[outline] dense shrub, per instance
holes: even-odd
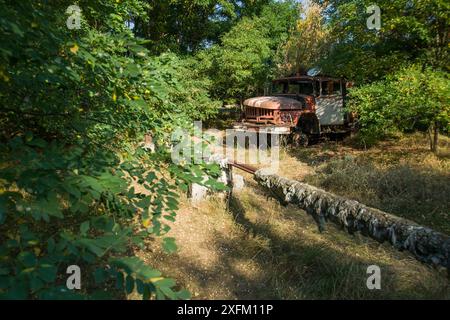
[[[391,75],[387,76],[385,80],[355,88],[350,91],[350,101],[349,106],[350,110],[357,113],[361,128],[362,138],[372,142],[384,138],[391,133],[399,130],[409,132],[420,129],[430,131],[430,144],[432,150],[436,150],[438,133],[440,129],[448,132],[450,121],[450,80],[447,73],[436,71],[428,68],[424,69],[418,66],[411,66]]]
[[[177,249],[173,238],[163,237],[170,229],[163,221],[173,221],[178,207],[178,188],[186,189],[187,184],[193,181],[203,182],[203,172],[216,172],[213,166],[179,167],[171,163],[168,151],[170,132],[179,127],[186,127],[193,119],[205,119],[213,113],[214,105],[203,87],[204,80],[190,73],[189,62],[172,55],[150,57],[141,40],[134,37],[124,23],[129,14],[142,15],[142,7],[133,2],[104,1],[100,4],[81,3],[85,15],[80,30],[66,29],[67,15],[62,14],[70,4],[63,1],[55,3],[23,1],[15,3],[0,1],[0,169],[0,298],[96,298],[132,292],[135,288],[144,298],[186,298],[190,296],[185,290],[177,291],[173,280],[161,277],[161,273],[131,255],[132,246],[144,246],[144,241],[150,238],[160,238],[169,253]],[[82,270],[82,291],[69,291],[66,286],[66,267],[78,264]],[[155,154],[149,154],[137,146],[149,130],[153,132],[158,147]],[[104,289],[115,285],[118,291]]]

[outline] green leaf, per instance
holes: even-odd
[[[110,264],[124,270],[129,274],[130,274],[137,271],[136,270],[140,267],[142,263],[139,258],[135,257],[123,257],[119,258],[112,258],[109,260]]]
[[[177,220],[173,217],[169,215],[164,215],[164,218],[169,221],[174,222]]]
[[[122,272],[118,272],[116,278],[116,288],[119,289],[123,289],[124,285],[124,276]]]
[[[130,76],[134,77],[139,75],[140,73],[140,69],[137,64],[131,63],[126,67],[125,72]]]
[[[94,272],[94,279],[96,284],[102,284],[106,279],[108,274],[105,270],[101,268],[97,268]]]
[[[155,284],[158,287],[171,287],[175,286],[176,283],[175,280],[174,280],[170,278],[163,278],[163,279],[156,281]]]
[[[78,243],[84,246],[93,253],[95,254],[99,257],[103,256],[105,254],[105,250],[100,247],[96,244],[96,240],[90,239],[82,239],[78,240]]]
[[[128,294],[132,293],[134,289],[135,281],[133,277],[129,275],[126,278],[126,291]]]
[[[147,266],[145,266],[139,271],[139,275],[145,280],[147,280],[153,278],[159,277],[161,276],[161,272],[157,270],[151,268]]]
[[[88,221],[83,222],[80,226],[80,231],[83,236],[85,236],[89,230],[90,226],[90,222]]]
[[[151,296],[152,293],[151,288],[147,283],[145,286],[144,284],[143,296],[142,294],[143,300],[149,300]]]
[[[26,267],[28,268],[33,267],[36,265],[37,261],[37,259],[34,253],[30,252],[21,252],[18,256],[18,260]]]
[[[28,141],[28,145],[33,146],[39,147],[41,148],[45,148],[47,146],[47,142],[44,140],[40,138],[35,138],[29,142]]]
[[[158,288],[164,293],[164,295],[173,300],[175,300],[177,299],[177,295],[175,293],[171,288],[163,286],[163,287]]]
[[[177,251],[177,247],[175,241],[175,239],[170,237],[167,237],[163,239],[163,246],[164,250],[168,253],[172,253]]]
[[[145,285],[143,281],[139,279],[136,279],[136,289],[139,294],[143,294],[144,293],[144,289]]]
[[[75,187],[77,186],[71,185],[66,183],[66,184],[63,185],[63,187],[68,193],[72,195],[77,199],[79,199],[81,197],[81,193],[79,189],[79,188]]]
[[[47,195],[46,199],[42,198],[36,203],[37,207],[37,209],[48,214],[49,216],[53,216],[59,218],[63,218],[63,216],[62,211],[60,207],[58,198],[56,193],[52,192]]]
[[[40,278],[36,277],[32,277],[30,280],[30,287],[33,292],[35,292],[41,289],[45,286],[45,284]]]
[[[183,300],[187,300],[191,299],[191,295],[189,291],[185,290],[181,290],[176,293],[176,294],[178,298],[179,299]]]
[[[14,300],[24,300],[28,298],[28,289],[25,283],[21,281],[17,281],[12,284],[12,285],[10,289],[3,295],[3,298],[0,293],[0,298]]]
[[[55,242],[53,238],[49,238],[47,242],[47,249],[48,253],[53,253],[53,252],[55,248],[56,247]]]
[[[146,108],[148,108],[148,104],[145,100],[141,99],[137,99],[139,100],[134,100],[129,102],[129,105],[133,107],[137,110],[142,110]]]
[[[50,283],[51,283],[55,281],[57,273],[57,267],[52,265],[46,264],[42,264],[44,265],[40,265],[38,269],[38,274],[42,280],[43,279],[45,282]]]

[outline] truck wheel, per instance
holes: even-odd
[[[309,144],[309,136],[301,132],[295,132],[292,137],[292,144],[296,147],[307,147]]]

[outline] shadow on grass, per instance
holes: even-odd
[[[206,244],[217,257],[207,265],[172,254],[165,263],[167,270],[180,284],[190,289],[194,299],[327,299],[373,299],[434,298],[439,299],[448,296],[444,291],[431,289],[420,279],[407,279],[407,286],[400,285],[406,279],[390,265],[371,257],[360,258],[349,252],[348,254],[331,246],[314,232],[311,239],[311,230],[303,234],[305,219],[299,219],[299,215],[305,214],[299,210],[286,211],[282,208],[273,221],[269,221],[270,208],[262,203],[257,207],[258,198],[253,197],[249,203],[253,211],[259,212],[256,217],[249,214],[239,198],[233,197],[230,201],[229,212],[240,231],[238,236],[232,236],[217,229],[213,229],[210,243]],[[367,267],[372,264],[376,264],[382,269],[382,290],[370,290],[366,287]],[[287,232],[282,232],[273,226],[281,220],[292,224]],[[419,269],[411,273],[418,277],[424,276]],[[377,250],[379,244],[371,244],[369,250]],[[340,232],[338,237],[350,237]],[[311,221],[307,223],[311,228]]]
[[[262,236],[270,239],[270,246],[254,259],[267,272],[264,280],[265,290],[272,293],[272,298],[279,299],[293,298],[310,299],[364,299],[429,297],[438,298],[445,294],[445,292],[429,292],[418,284],[418,288],[403,290],[394,284],[400,280],[389,265],[377,262],[384,275],[383,290],[369,290],[366,286],[368,261],[354,256],[345,254],[317,241],[309,241],[284,235],[274,231],[270,224],[265,222],[264,218],[255,223],[247,219],[245,209],[238,198],[231,198],[230,209],[236,223],[243,227],[252,238]],[[247,253],[238,251],[234,254],[235,258]],[[376,250],[375,244],[369,250]],[[291,293],[285,297],[287,292]],[[298,210],[297,214],[301,214]]]

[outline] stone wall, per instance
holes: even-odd
[[[432,265],[446,267],[450,274],[450,238],[429,228],[421,226],[411,221],[366,206],[356,201],[346,199],[309,185],[277,176],[263,169],[255,172],[255,180],[270,193],[284,204],[293,204],[304,210],[313,217],[319,226],[319,230],[323,230],[328,220],[344,228],[351,234],[358,232],[380,242],[387,241],[398,250],[407,250],[418,260]]]

